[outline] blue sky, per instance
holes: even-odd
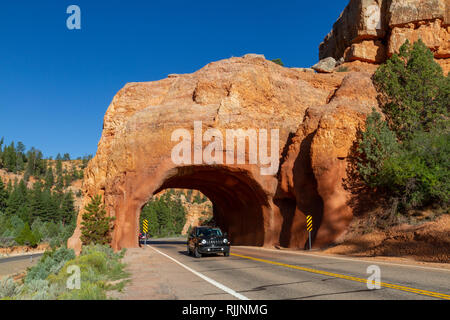
[[[171,1],[118,0],[100,1],[29,0],[31,1],[3,1],[0,7],[0,137],[4,136],[7,141],[22,141],[28,148],[33,146],[43,151],[47,157],[68,152],[74,157],[95,153],[101,134],[104,114],[113,97],[127,82],[160,80],[172,73],[192,73],[210,62],[249,53],[262,53],[269,59],[281,58],[287,67],[307,67],[317,62],[319,45],[349,0],[337,0],[324,2],[298,1],[254,1],[236,0],[218,1],[211,0]],[[71,3],[81,7],[81,30],[68,30],[66,26],[67,8]]]

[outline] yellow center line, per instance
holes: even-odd
[[[231,253],[231,255],[242,258],[266,263],[303,271],[318,274],[354,281],[362,283],[367,283],[367,279],[350,276],[334,273],[319,270],[297,266],[273,261]],[[434,292],[397,285],[389,283],[381,282],[372,282],[372,283],[381,285],[380,286],[397,290],[429,296],[442,299],[450,300],[450,295],[441,293]]]

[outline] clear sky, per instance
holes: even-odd
[[[0,135],[8,141],[22,141],[28,148],[33,146],[43,151],[45,156],[54,156],[58,153],[69,153],[74,157],[95,153],[101,134],[104,114],[114,95],[128,82],[160,80],[172,73],[192,73],[210,62],[251,53],[264,54],[267,59],[281,58],[287,67],[308,67],[317,62],[319,45],[349,0],[311,1],[297,1],[193,0],[189,1],[119,0],[102,1],[98,0],[29,0],[25,1],[1,1],[0,10]],[[74,4],[81,8],[81,30],[67,30],[67,7]]]

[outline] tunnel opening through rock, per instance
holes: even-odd
[[[215,226],[215,222],[213,218],[213,205],[209,198],[198,190],[190,189],[176,189],[170,188],[163,190],[151,198],[145,205],[141,211],[140,216],[140,229],[141,233],[147,233],[147,237],[152,238],[174,237],[185,236],[196,226]],[[146,228],[144,229],[144,220],[146,220]]]
[[[235,170],[228,167],[216,166],[189,166],[187,167],[179,167],[170,171],[162,184],[152,195],[157,195],[162,191],[168,189],[187,189],[198,190],[203,194],[212,202],[213,208],[213,216],[214,222],[217,227],[221,228],[223,232],[227,232],[233,244],[240,245],[252,245],[263,246],[265,234],[264,227],[264,209],[269,207],[267,196],[264,191],[255,180],[251,177],[249,173],[241,169]]]

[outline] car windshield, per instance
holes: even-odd
[[[220,229],[199,229],[198,232],[199,236],[203,237],[207,237],[222,236],[222,233]]]

